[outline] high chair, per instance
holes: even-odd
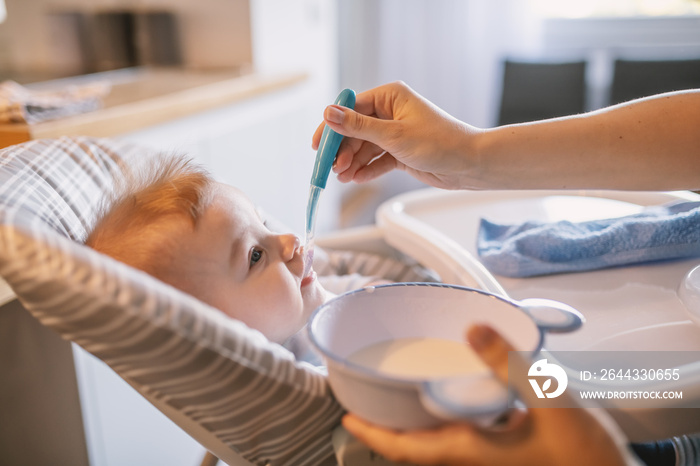
[[[217,464],[218,459],[232,466],[256,464],[285,465],[387,465],[392,463],[374,457],[339,427],[343,409],[332,395],[322,370],[298,360],[282,346],[269,342],[262,334],[150,276],[103,255],[82,244],[103,194],[111,189],[115,176],[150,153],[141,147],[112,140],[75,137],[34,141],[0,150],[0,275],[9,285],[23,307],[43,325],[102,360],[141,395],[212,454],[205,456],[201,465]],[[440,235],[429,250],[418,247],[432,232],[410,215],[391,218],[379,216],[380,221],[402,223],[391,235],[372,227],[332,234],[316,242],[334,258],[343,257],[333,249],[353,250],[382,257],[376,269],[389,270],[383,265],[403,259],[401,253],[386,244],[404,243],[400,250],[411,250],[412,256],[438,273],[447,282],[477,287],[495,293],[506,293],[499,283],[477,263],[461,256],[469,253],[450,237]],[[410,281],[403,266],[382,277],[396,281]],[[430,209],[413,208],[435,215],[434,198],[418,193]],[[329,260],[328,265],[353,273],[351,264]],[[389,205],[383,211],[400,212]],[[447,205],[442,197],[438,205]]]
[[[0,150],[0,275],[9,285],[21,303],[40,323],[104,361],[114,371],[183,430],[228,465],[262,464],[327,465],[338,464],[333,444],[334,432],[344,411],[331,394],[322,370],[298,361],[283,347],[269,342],[262,334],[148,275],[109,258],[82,244],[103,194],[111,188],[114,177],[149,153],[142,148],[113,140],[65,137],[59,139],[28,142]]]

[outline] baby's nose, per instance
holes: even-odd
[[[283,257],[285,261],[290,260],[294,258],[295,254],[300,253],[301,243],[300,238],[293,234],[285,234],[280,236],[280,241],[283,247],[282,246]]]

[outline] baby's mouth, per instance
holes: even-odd
[[[300,287],[303,288],[307,286],[313,282],[316,278],[316,272],[312,270],[311,270],[309,274],[303,277],[301,283]]]

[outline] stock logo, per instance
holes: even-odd
[[[558,364],[548,363],[546,359],[541,359],[532,364],[528,372],[528,380],[538,398],[555,398],[561,395],[567,387],[568,378],[566,373]],[[550,392],[552,388],[552,379],[557,380],[556,388]],[[546,377],[541,386],[540,385],[538,379]]]

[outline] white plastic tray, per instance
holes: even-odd
[[[700,350],[700,330],[691,333],[693,338],[634,338],[629,332],[648,333],[650,327],[672,325],[696,330],[677,294],[677,289],[687,272],[700,263],[700,258],[624,267],[587,272],[518,279],[492,275],[479,263],[476,251],[476,239],[480,217],[506,223],[517,223],[527,220],[556,221],[565,219],[575,221],[626,215],[637,212],[644,206],[660,204],[681,199],[700,200],[700,196],[687,192],[668,193],[527,191],[453,192],[428,189],[400,195],[384,203],[377,211],[377,222],[388,243],[436,270],[446,281],[504,294],[516,299],[534,297],[555,299],[567,303],[585,314],[587,322],[583,329],[571,335],[551,336],[548,340],[548,347],[553,350],[603,349],[608,350]]]
[[[700,200],[700,195],[688,192],[533,191],[448,191],[425,189],[400,195],[384,203],[377,211],[377,223],[388,243],[397,249],[418,259],[425,265],[436,270],[445,281],[479,288],[516,299],[533,298],[549,298],[569,304],[584,314],[586,322],[582,329],[570,334],[548,335],[545,344],[550,351],[603,350],[608,351],[700,351],[700,326],[692,321],[677,292],[687,273],[700,263],[700,258],[678,260],[584,272],[519,279],[491,275],[478,260],[475,244],[481,217],[504,223],[517,223],[528,220],[555,221],[563,220],[578,221],[628,215],[639,211],[645,206],[656,205],[679,200]],[[700,414],[694,409],[672,409],[653,412],[624,413],[620,421],[631,438],[651,438],[683,432],[690,428],[700,431]],[[687,383],[673,389],[683,388],[685,397],[700,399],[700,389],[697,382],[688,379]]]

